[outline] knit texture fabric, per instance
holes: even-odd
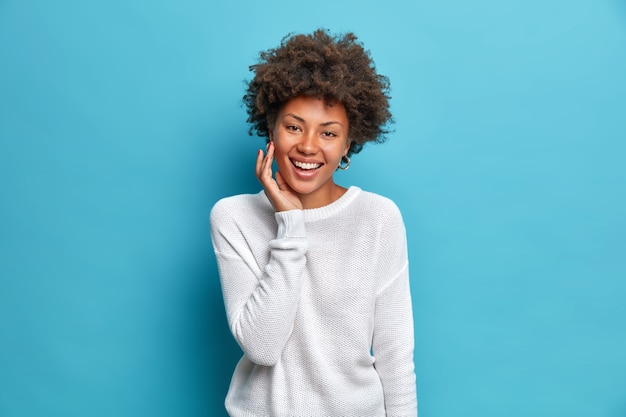
[[[391,200],[352,186],[338,200],[322,208],[276,212],[263,192],[225,198],[216,203],[211,212],[211,234],[218,265],[228,322],[232,333],[244,353],[235,370],[225,402],[228,413],[234,417],[250,416],[293,417],[337,417],[418,416],[413,356],[414,338],[405,229],[400,212]]]

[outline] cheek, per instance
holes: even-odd
[[[282,159],[286,156],[287,152],[283,145],[281,141],[276,141],[275,139],[274,144],[274,159],[278,160]]]
[[[275,146],[274,151],[274,158],[273,158],[279,168],[287,167],[289,163],[290,165],[289,159],[288,159],[286,150],[275,142],[274,143]]]
[[[347,148],[342,144],[334,144],[331,146],[327,147],[324,151],[327,157],[327,158],[332,159],[340,160],[346,152]]]

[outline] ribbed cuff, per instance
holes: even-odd
[[[282,238],[286,237],[295,238],[302,238],[306,237],[305,223],[303,210],[290,210],[275,213],[276,220],[278,225],[277,238]]]

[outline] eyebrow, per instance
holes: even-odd
[[[305,119],[292,113],[288,113],[284,115],[286,116],[290,116],[302,123],[306,123]],[[343,127],[342,123],[341,123],[337,121],[331,121],[324,122],[319,125],[322,126],[328,126],[333,124],[337,124]]]

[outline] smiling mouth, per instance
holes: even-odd
[[[314,170],[319,168],[324,164],[318,163],[306,163],[293,160],[291,160],[291,162],[295,167],[300,169],[303,170]]]

